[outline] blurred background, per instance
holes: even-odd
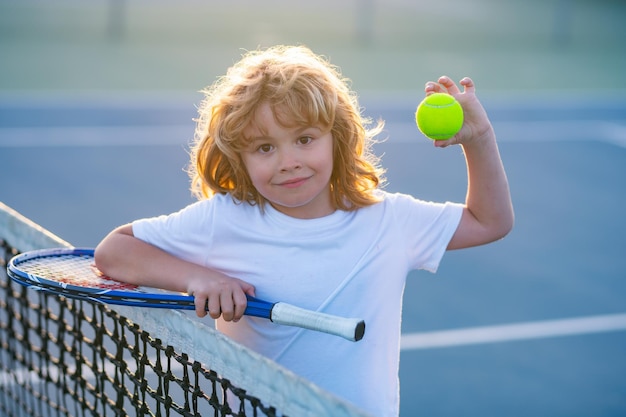
[[[403,333],[407,335],[444,330],[481,329],[527,323],[537,330],[547,321],[609,316],[620,323],[610,331],[589,327],[562,338],[552,334],[472,344],[459,332],[456,345],[404,348],[401,361],[401,416],[626,416],[626,219],[626,51],[626,2],[619,0],[355,0],[337,1],[115,0],[73,1],[0,0],[0,200],[77,246],[94,246],[111,228],[138,218],[175,211],[192,201],[186,176],[187,144],[193,138],[195,109],[202,96],[197,92],[214,81],[247,50],[278,44],[303,44],[328,57],[351,80],[369,117],[386,119],[388,141],[376,146],[388,171],[388,190],[413,194],[424,199],[462,201],[466,190],[464,161],[460,151],[435,152],[414,126],[413,113],[423,94],[424,83],[445,73],[456,80],[471,75],[496,128],[517,211],[516,230],[500,243],[447,255],[436,276],[418,271],[409,276],[404,304]]]
[[[263,1],[189,0],[175,1],[120,0],[76,1],[4,1],[0,2],[0,17],[2,62],[0,87],[4,92],[167,91],[195,91],[210,83],[246,50],[281,43],[308,45],[317,52],[330,57],[354,82],[354,88],[361,92],[371,91],[421,93],[424,82],[445,73],[455,78],[471,74],[484,92],[519,92],[620,90],[624,88],[625,58],[623,49],[625,5],[621,0],[529,0],[525,1],[463,0],[422,1],[414,0],[321,0],[314,2],[270,0]]]

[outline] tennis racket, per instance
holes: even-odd
[[[75,299],[93,302],[143,307],[195,310],[194,297],[189,295],[165,291],[147,287],[142,287],[114,280],[102,274],[95,266],[93,249],[67,248],[59,248],[30,251],[20,254],[12,258],[7,267],[8,275],[16,282],[32,289]],[[365,322],[360,319],[340,317],[301,308],[282,302],[273,303],[248,296],[248,302],[244,315],[266,318],[278,324],[298,327],[323,332],[342,337],[351,341],[358,341],[363,338],[365,330]]]

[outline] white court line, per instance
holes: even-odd
[[[534,339],[618,331],[626,331],[626,314],[614,314],[555,320],[530,322],[514,324],[467,328],[428,332],[403,334],[401,341],[401,350],[407,350],[428,349],[480,344],[504,342]]]
[[[571,142],[585,141],[606,143],[620,147],[626,148],[626,123],[589,120],[573,120],[569,121],[536,121],[514,122],[493,121],[493,124],[499,143],[518,142],[526,142],[530,143],[543,142]],[[403,122],[401,123],[389,123],[381,137],[389,136],[388,143],[413,143],[430,144],[417,129],[414,123]]]
[[[156,146],[185,145],[190,142],[194,135],[194,125],[184,125],[146,126],[101,126],[47,127],[0,128],[0,148],[43,147],[91,147],[114,146]]]
[[[403,334],[401,341],[401,350],[420,350],[515,341],[568,336],[620,331],[626,331],[626,314],[614,314],[565,319],[521,323],[515,324],[488,326],[429,332]],[[39,378],[35,373],[27,370],[16,370],[11,373],[20,381],[38,382]],[[12,385],[14,382],[8,373],[0,373],[0,386]],[[115,364],[107,363],[104,368],[107,373],[112,373],[115,369]],[[50,375],[56,377],[58,371],[55,367],[46,371]],[[83,369],[86,378],[95,378],[89,369]],[[171,369],[182,369],[182,365],[173,362]],[[151,369],[147,366],[146,371],[149,375]],[[155,363],[156,359],[151,357],[151,363]]]
[[[530,142],[537,141],[545,142],[558,141],[594,141],[607,143],[621,147],[626,148],[626,124],[622,123],[598,120],[570,120],[566,121],[540,121],[518,122],[493,122],[499,142],[517,141],[515,142],[524,141]]]
[[[69,126],[47,127],[0,127],[0,148],[55,146],[84,147],[119,146],[145,146],[186,145],[193,139],[195,126],[191,123],[182,125],[146,126]],[[530,142],[586,141],[607,143],[626,149],[626,123],[588,120],[562,121],[493,122],[499,142]],[[390,122],[380,138],[388,137],[389,143],[413,143],[427,145],[431,142],[424,139],[413,122]]]

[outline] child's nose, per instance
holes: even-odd
[[[301,163],[297,152],[293,150],[284,150],[281,154],[281,163],[280,167],[281,171],[288,171],[300,168],[301,167]]]

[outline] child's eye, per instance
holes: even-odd
[[[273,150],[273,146],[270,144],[262,144],[257,148],[258,152],[263,153],[268,153],[272,151]]]
[[[313,138],[309,136],[303,136],[298,139],[298,143],[304,145],[311,143],[313,140]]]

